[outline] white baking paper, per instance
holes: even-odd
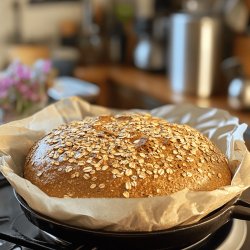
[[[226,203],[250,186],[250,154],[247,150],[243,138],[243,134],[247,127],[247,124],[240,124],[237,118],[231,116],[228,112],[213,108],[200,108],[188,104],[168,105],[149,111],[152,115],[162,117],[171,122],[180,123],[185,123],[199,130],[206,135],[225,153],[229,160],[231,169],[234,175],[231,185],[210,192],[194,192],[186,189],[168,196],[145,198],[132,198],[128,199],[122,198],[56,198],[48,196],[22,176],[25,158],[31,147],[36,141],[54,128],[63,123],[81,119],[86,116],[100,115],[113,113],[114,111],[101,107],[91,105],[74,96],[73,98],[65,99],[50,106],[30,117],[22,120],[13,122],[0,126],[0,170],[16,190],[34,210],[63,223],[90,229],[99,229],[115,231],[152,231],[165,229],[180,225],[190,224],[195,222]]]

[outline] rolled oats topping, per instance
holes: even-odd
[[[227,158],[202,134],[186,125],[181,125],[170,123],[163,119],[146,114],[134,114],[105,115],[97,117],[88,117],[81,121],[75,121],[60,126],[43,138],[42,142],[48,146],[41,149],[37,146],[30,152],[45,150],[45,155],[40,164],[46,166],[44,170],[37,171],[36,177],[39,181],[47,179],[47,183],[51,183],[50,187],[55,193],[64,192],[61,197],[66,196],[70,193],[72,197],[123,197],[127,198],[136,197],[148,197],[167,194],[186,188],[191,188],[190,183],[201,191],[203,183],[202,178],[212,181],[216,180],[221,183],[226,172],[220,167],[227,164]],[[49,174],[56,172],[55,177],[61,175],[59,181],[54,181]],[[32,167],[36,164],[37,158],[31,160],[30,166]],[[157,187],[152,188],[153,184]],[[219,167],[217,171],[215,166]]]

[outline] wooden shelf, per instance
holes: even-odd
[[[144,72],[133,67],[125,66],[98,65],[94,66],[78,67],[75,71],[75,77],[95,83],[101,87],[101,94],[98,100],[98,104],[105,106],[110,106],[110,101],[112,98],[112,89],[114,85],[122,86],[154,98],[164,104],[190,103],[202,107],[214,107],[223,109],[229,111],[233,115],[239,117],[240,121],[250,124],[250,112],[237,111],[230,108],[227,102],[227,96],[216,96],[206,99],[193,96],[177,95],[172,92],[167,77],[163,74],[159,74]]]

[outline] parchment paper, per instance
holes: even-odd
[[[42,214],[64,223],[91,229],[98,229],[120,231],[148,231],[166,229],[178,225],[183,225],[195,222],[238,195],[250,185],[250,154],[247,150],[243,140],[243,134],[247,127],[246,123],[239,125],[238,118],[232,116],[224,110],[205,108],[200,108],[190,105],[168,105],[149,111],[152,115],[162,117],[171,122],[186,123],[199,130],[206,135],[225,153],[229,160],[231,169],[234,175],[231,185],[210,192],[193,192],[186,189],[168,196],[148,198],[114,198],[110,199],[94,198],[77,199],[73,198],[56,198],[48,196],[35,186],[22,177],[24,161],[29,150],[36,141],[54,128],[61,124],[88,116],[105,114],[115,112],[108,109],[91,105],[77,98],[65,99],[50,106],[30,117],[19,121],[15,121],[0,127],[0,170],[20,195],[26,200],[30,207]]]

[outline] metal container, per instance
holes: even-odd
[[[173,92],[194,95],[201,97],[208,97],[215,93],[218,85],[221,57],[222,31],[222,20],[217,16],[182,13],[178,13],[171,16],[170,22],[170,26],[169,71],[170,81]]]
[[[250,110],[250,79],[241,77],[239,77],[232,80],[229,86],[228,93],[228,99],[229,105],[233,108],[237,110]]]

